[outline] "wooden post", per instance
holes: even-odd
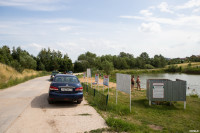
[[[186,101],[184,101],[184,109],[186,109]]]

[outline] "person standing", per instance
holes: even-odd
[[[137,86],[137,90],[141,90],[140,85],[140,79],[138,75],[137,77],[137,81],[136,79]]]
[[[134,89],[134,85],[135,83],[134,74],[131,79],[131,86],[132,84],[131,88],[132,92]]]

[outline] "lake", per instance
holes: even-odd
[[[163,73],[161,74],[140,74],[139,77],[140,75],[141,84],[141,88],[146,88],[146,80],[149,79],[169,79],[175,81],[177,79],[179,79],[187,81],[187,95],[192,93],[193,92],[198,93],[199,97],[200,95],[200,75],[183,74],[181,73],[182,74],[174,73],[176,74],[168,73]],[[135,80],[137,79],[137,75],[135,75]],[[189,86],[189,90],[188,88]]]

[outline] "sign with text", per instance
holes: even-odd
[[[98,83],[99,81],[99,74],[95,74],[95,82]]]
[[[91,78],[91,69],[89,67],[87,70],[87,78]]]
[[[107,75],[105,75],[103,81],[103,85],[109,86],[109,76]]]
[[[124,74],[120,74],[118,73],[116,74],[117,78],[116,81],[117,79],[116,83],[117,81],[117,90],[130,94],[131,90],[131,75]]]
[[[164,83],[153,83],[153,98],[164,98]]]
[[[87,77],[86,76],[86,72],[83,72],[83,78]]]

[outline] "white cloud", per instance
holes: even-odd
[[[46,11],[52,11],[66,9],[69,7],[63,4],[60,4],[58,3],[62,1],[60,0],[5,0],[7,1],[3,0],[0,0],[0,6],[12,6],[21,8],[29,10]]]
[[[192,28],[198,28],[199,30],[200,26],[200,16],[196,15],[192,15],[188,16],[184,15],[177,15],[176,18],[172,19],[174,18],[169,18],[149,16],[148,17],[146,16],[119,16],[122,18],[130,19],[134,19],[141,20],[149,22],[153,22],[161,24],[164,24],[178,26],[190,26]]]
[[[196,13],[200,12],[200,8],[197,8],[195,9],[191,12]]]
[[[176,9],[185,9],[197,7],[200,7],[200,0],[190,0],[182,5],[176,6]]]
[[[133,19],[135,18],[135,16],[127,16],[129,15],[122,16],[124,15],[118,17],[122,18]]]
[[[34,48],[38,50],[40,50],[44,47],[42,45],[35,43],[30,44],[29,46]]]
[[[168,4],[166,2],[162,2],[159,6],[158,4],[158,8],[159,8],[161,12],[173,13],[174,12],[170,10]]]
[[[144,32],[148,32],[153,33],[162,31],[161,30],[161,28],[159,24],[157,23],[142,23],[140,27],[139,26],[139,31]]]
[[[148,10],[141,10],[140,13],[141,14],[145,16],[150,16],[154,13],[152,13]]]
[[[66,26],[64,27],[60,27],[59,30],[62,31],[69,31],[73,28],[70,26]]]

